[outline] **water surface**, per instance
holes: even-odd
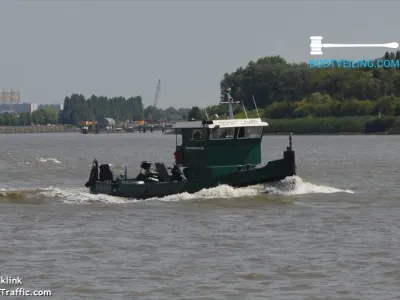
[[[238,189],[222,186],[191,195],[183,194],[145,201],[89,194],[84,187],[89,175],[92,159],[97,158],[100,163],[111,162],[115,171],[122,172],[124,163],[129,165],[128,174],[137,174],[141,160],[160,160],[172,164],[176,137],[157,133],[83,135],[74,133],[1,135],[0,162],[0,276],[23,276],[25,289],[51,289],[54,299],[214,299],[308,299],[372,299],[400,299],[399,221],[400,209],[398,191],[400,160],[400,136],[294,136],[293,140],[299,175],[272,185],[261,185]],[[264,160],[281,158],[289,139],[283,136],[265,136],[262,147]]]

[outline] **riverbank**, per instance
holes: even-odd
[[[264,128],[264,135],[285,135],[291,132],[297,135],[386,135],[393,135],[400,134],[400,117],[381,117],[362,116],[358,117],[341,117],[311,118],[285,119],[267,119],[269,126]],[[166,134],[174,134],[175,130],[166,132]],[[177,133],[181,133],[179,129]]]
[[[64,125],[55,125],[53,126],[0,126],[0,134],[13,134],[24,133],[22,134],[31,133],[50,133],[71,132],[77,132],[81,131],[78,128]]]
[[[385,132],[373,133],[360,133],[344,132],[340,132],[338,133],[295,133],[296,136],[344,136],[348,135],[349,136],[372,136],[391,135],[399,135],[399,133],[389,133]],[[281,132],[279,133],[265,133],[262,135],[267,136],[285,136],[289,134],[289,132]]]
[[[310,118],[288,119],[270,119],[266,120],[269,125],[264,130],[264,134],[286,134],[290,132],[294,134],[315,135],[321,134],[326,135],[330,134],[335,135],[351,135],[374,134],[400,134],[400,118],[391,116],[385,117],[380,117],[362,116],[360,117],[344,117],[336,118],[332,117],[322,118]]]

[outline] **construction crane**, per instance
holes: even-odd
[[[156,90],[155,97],[153,105],[155,107],[157,107],[159,98],[160,96],[161,87],[160,84],[160,80],[159,78]]]

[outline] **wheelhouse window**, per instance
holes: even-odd
[[[245,139],[260,138],[262,134],[263,127],[259,127],[241,127],[239,128],[237,138],[240,139]]]
[[[233,139],[234,137],[234,128],[212,128],[210,134],[210,140],[220,140]]]
[[[193,129],[192,131],[190,140],[193,141],[204,141],[205,139],[205,130],[203,129]]]

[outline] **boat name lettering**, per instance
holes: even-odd
[[[215,120],[212,122],[216,125],[222,125],[235,126],[246,125],[259,124],[261,125],[259,120],[257,119],[255,120],[234,120],[230,121],[222,120]]]
[[[204,147],[185,147],[185,149],[190,150],[204,150]]]

